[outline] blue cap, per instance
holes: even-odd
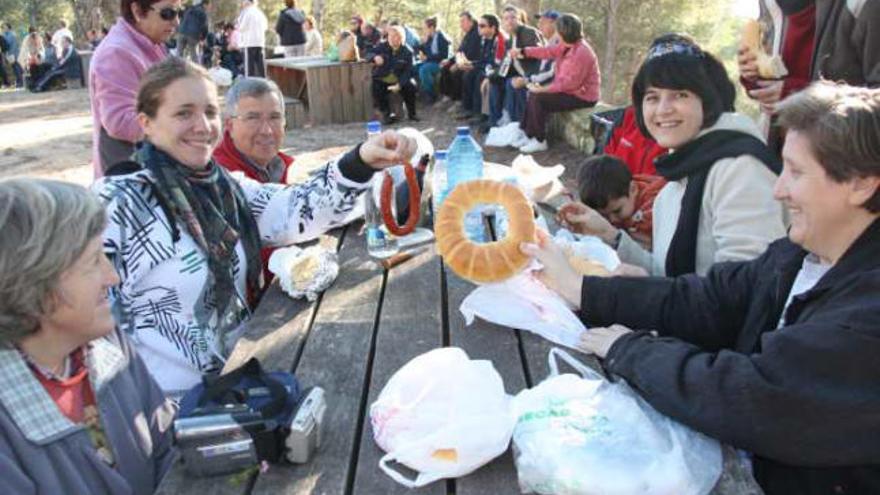
[[[446,159],[447,155],[447,150],[436,150],[435,153],[435,160],[442,160]]]
[[[535,15],[536,20],[544,17],[556,21],[561,15],[560,11],[550,9]]]
[[[459,126],[461,127],[457,127],[457,135],[460,136],[469,136],[470,134],[470,127],[468,126]]]
[[[367,132],[370,133],[377,133],[381,132],[381,122],[377,121],[373,120],[375,121],[369,121],[367,124]]]

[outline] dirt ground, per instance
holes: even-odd
[[[92,182],[91,155],[92,122],[87,88],[37,94],[21,91],[0,91],[0,178],[16,176],[35,176],[65,180],[87,185]],[[365,132],[363,122],[323,126],[314,126],[288,131],[282,150],[296,156],[295,173],[301,175],[363,139]],[[448,104],[418,109],[422,122],[399,124],[395,126],[411,125],[425,133],[439,150],[448,147],[455,134],[456,123]],[[581,158],[581,153],[565,143],[551,143],[551,150],[534,155],[540,165],[551,166],[560,163],[566,166],[566,178],[570,181],[573,176],[575,165]],[[484,148],[485,160],[510,164],[517,154],[515,149]]]

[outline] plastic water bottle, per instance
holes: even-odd
[[[364,215],[366,227],[366,234],[367,250],[369,255],[376,258],[386,258],[396,254],[399,250],[396,238],[386,231],[380,207],[380,196],[382,181],[385,173],[376,173],[372,179],[371,186],[364,194]],[[381,133],[381,124],[377,121],[370,121],[367,125],[367,138]]]
[[[432,205],[434,217],[438,214],[440,206],[448,193],[447,186],[447,150],[436,150],[434,157],[434,162],[431,180],[432,194]]]
[[[483,156],[481,146],[470,136],[470,128],[466,126],[457,127],[456,137],[452,143],[447,154],[447,192],[451,192],[459,184],[465,182],[482,178],[483,172]],[[488,242],[482,220],[482,207],[478,205],[466,215],[464,222],[465,232],[469,239],[475,242]]]

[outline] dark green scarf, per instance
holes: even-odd
[[[234,277],[232,267],[233,254],[237,243],[241,239],[246,256],[247,304],[252,309],[260,292],[262,268],[258,228],[240,186],[231,178],[226,170],[218,166],[211,159],[204,170],[195,170],[179,163],[173,158],[146,141],[135,154],[135,160],[156,177],[159,192],[164,195],[173,216],[168,222],[181,222],[207,257],[209,270],[213,278],[213,289],[217,312],[221,322],[227,321],[226,312],[237,305],[230,304],[235,296]]]

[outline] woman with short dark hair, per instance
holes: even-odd
[[[140,78],[149,67],[165,58],[167,54],[164,44],[173,36],[183,13],[182,0],[120,0],[120,17],[94,53],[89,68],[89,89],[93,119],[92,160],[96,177],[100,177],[109,168],[118,162],[128,160],[134,151],[135,144],[144,137],[137,120],[135,99]]]
[[[654,41],[632,85],[632,97],[638,124],[644,133],[672,152],[655,160],[657,172],[669,181],[656,196],[653,213],[653,248],[648,252],[625,232],[615,228],[596,212],[581,204],[567,219],[578,231],[596,234],[617,250],[622,261],[642,268],[652,275],[675,276],[690,273],[704,274],[715,262],[753,259],[764,251],[771,242],[785,235],[781,204],[773,200],[773,184],[781,168],[779,161],[768,149],[758,128],[750,118],[733,112],[735,89],[720,61],[688,38],[678,35],[666,35]]]
[[[107,294],[120,280],[103,251],[102,233],[106,224],[106,214],[99,200],[81,187],[65,182],[35,179],[14,179],[0,182],[0,310],[0,470],[0,492],[10,494],[37,493],[126,493],[146,495],[153,492],[173,460],[171,424],[177,409],[166,398],[124,335],[116,330]]]
[[[581,20],[573,14],[564,14],[554,21],[562,42],[555,45],[542,47],[536,46],[510,50],[513,57],[523,55],[530,58],[545,59],[555,59],[554,79],[547,87],[536,83],[528,85],[529,90],[525,112],[519,125],[527,137],[518,144],[521,152],[530,153],[547,150],[545,125],[552,113],[591,107],[598,103],[601,83],[598,60],[592,48],[584,39]]]

